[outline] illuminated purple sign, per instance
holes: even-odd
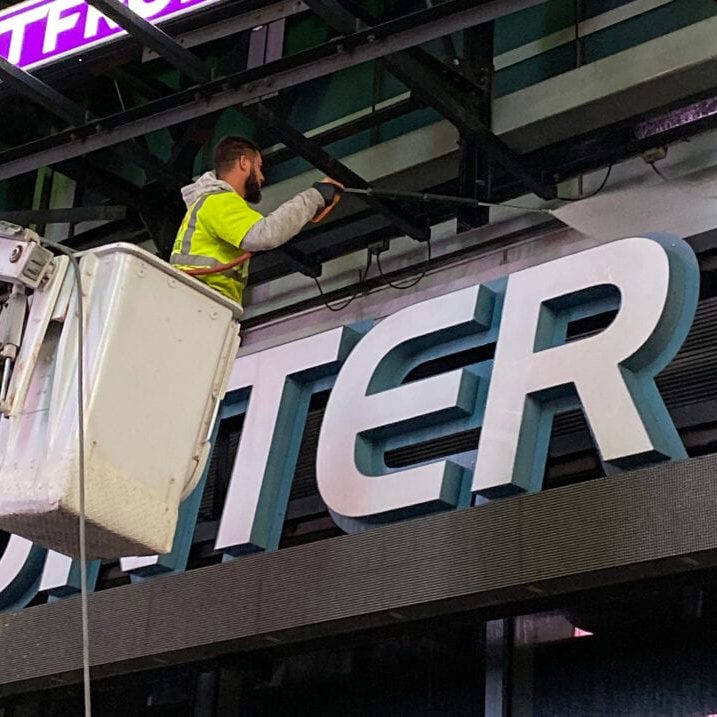
[[[14,64],[25,69],[37,67],[126,34],[121,28],[83,0],[28,0],[22,3],[6,8],[0,12],[0,54]],[[155,23],[171,18],[200,7],[215,3],[220,0],[121,0],[132,10],[142,17]]]

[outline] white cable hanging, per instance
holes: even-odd
[[[84,315],[83,294],[80,265],[74,251],[58,243],[41,238],[42,245],[67,255],[74,271],[76,288],[77,338],[77,377],[78,387],[77,391],[78,409],[78,443],[79,511],[80,586],[82,637],[83,689],[85,717],[91,717],[91,684],[89,646],[88,583],[87,576],[85,502],[85,446],[84,423]]]

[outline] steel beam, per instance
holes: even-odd
[[[491,0],[477,4],[472,0],[447,0],[441,4],[409,14],[357,33],[281,59],[254,69],[241,72],[116,115],[0,153],[0,181],[54,163],[101,149],[220,110],[320,77],[393,53],[528,7],[542,4],[546,0]]]
[[[221,22],[217,22],[176,35],[175,40],[185,48],[197,46],[219,39],[233,35],[308,11],[307,6],[300,0],[281,0],[253,10],[242,11],[238,9],[239,14],[234,15]],[[158,58],[160,55],[152,49],[146,48],[143,53],[142,60],[147,61]]]
[[[260,124],[273,130],[282,142],[321,171],[348,186],[359,188],[367,188],[370,184],[344,164],[325,151],[319,144],[307,138],[300,132],[288,124],[264,104],[245,106],[242,111]],[[362,200],[368,205],[388,218],[397,229],[417,240],[424,241],[430,238],[430,228],[416,225],[397,204],[388,200],[378,199],[371,196],[361,196]]]
[[[210,75],[209,70],[203,62],[191,52],[183,47],[167,34],[134,12],[118,0],[85,0],[125,30],[136,40],[146,47],[150,48],[165,59],[183,74],[198,83],[208,82]]]
[[[383,64],[421,100],[438,111],[460,130],[465,148],[475,143],[489,158],[498,163],[522,181],[529,190],[544,199],[553,199],[556,195],[555,185],[544,181],[514,152],[483,123],[486,114],[482,92],[456,70],[438,60],[419,47],[382,57]],[[318,0],[307,0],[307,5],[338,31],[345,33],[362,29],[375,24],[375,19],[363,12],[360,18],[356,17],[343,6],[340,1]]]
[[[128,209],[120,205],[99,205],[101,206],[24,210],[0,211],[0,220],[21,225],[34,224],[46,224],[69,223],[74,224],[87,221],[110,221],[124,219]]]
[[[361,30],[367,28],[369,24],[345,8],[340,0],[305,0],[306,5],[316,14],[324,20],[331,27],[343,34],[347,35]],[[372,22],[370,25],[376,24]]]
[[[28,72],[16,66],[0,55],[0,79],[18,94],[22,95],[32,102],[44,108],[70,125],[81,125],[87,122],[89,118],[88,112],[83,108]]]
[[[92,114],[87,110],[30,73],[17,67],[0,56],[0,77],[19,94],[48,111],[70,125],[81,125],[92,118]],[[116,148],[116,152],[124,158],[136,164],[151,176],[172,187],[180,186],[183,182],[183,178],[179,177],[163,162],[134,142],[128,142]]]
[[[492,122],[493,58],[494,54],[494,23],[487,23],[478,27],[465,30],[463,34],[463,56],[462,63],[463,71],[467,72],[478,89],[476,100],[478,112],[476,120],[490,130]],[[492,171],[490,157],[479,142],[475,140],[472,134],[461,135],[459,171],[459,194],[463,197],[467,197],[489,202],[491,198]],[[464,207],[457,210],[457,227],[459,232],[489,223],[489,211],[487,207],[476,208]]]

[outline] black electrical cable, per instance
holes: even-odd
[[[586,195],[582,195],[577,197],[564,197],[558,196],[557,199],[564,201],[579,201],[596,196],[604,190],[611,175],[614,163],[611,163],[608,167],[607,171],[599,187],[594,191]]]
[[[662,179],[665,183],[669,184],[673,184],[675,181],[668,177],[657,167],[655,162],[649,162],[649,165],[655,174]]]
[[[406,284],[400,285],[392,283],[384,273],[381,266],[380,259],[380,255],[377,255],[377,266],[381,277],[386,284],[391,287],[398,290],[407,290],[417,285],[425,276],[430,266],[432,255],[431,239],[426,240],[427,250],[427,254],[421,274],[415,279]]]
[[[317,278],[313,277],[325,307],[332,312],[340,312],[346,308],[360,295],[365,291],[364,283],[370,269],[373,255],[371,251],[367,251],[367,261],[364,270],[359,270],[359,280],[355,293],[339,305],[331,305],[328,301],[324,292]]]

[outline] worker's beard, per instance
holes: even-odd
[[[254,204],[258,204],[261,200],[262,195],[261,190],[261,185],[257,177],[255,170],[252,168],[251,174],[247,177],[245,187],[245,198],[247,202]]]

